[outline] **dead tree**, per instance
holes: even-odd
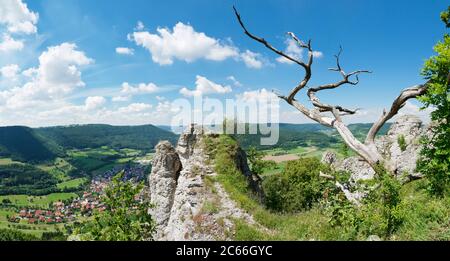
[[[383,125],[395,115],[405,104],[408,99],[414,98],[423,94],[427,91],[428,84],[426,83],[414,86],[403,90],[400,94],[394,101],[389,111],[384,110],[380,118],[373,124],[366,137],[365,142],[360,142],[353,134],[342,120],[343,116],[355,114],[358,110],[351,110],[339,105],[328,104],[321,101],[317,95],[320,91],[325,90],[335,89],[347,84],[353,85],[357,85],[359,81],[358,75],[362,73],[371,73],[367,70],[358,70],[346,73],[340,65],[340,56],[342,52],[342,47],[336,57],[336,67],[328,70],[337,72],[342,76],[342,80],[336,82],[313,87],[307,86],[312,74],[311,68],[313,63],[314,58],[311,40],[304,42],[291,32],[287,33],[296,43],[300,47],[308,51],[308,58],[306,62],[291,56],[277,49],[263,38],[257,36],[248,31],[235,7],[233,7],[237,19],[245,34],[254,40],[262,44],[268,49],[294,63],[301,67],[305,72],[304,77],[297,86],[295,86],[287,96],[277,94],[278,97],[297,109],[308,118],[325,126],[336,129],[346,144],[369,164],[375,170],[377,166],[381,165],[395,175],[397,172],[395,165],[389,158],[384,157],[375,144],[375,137]],[[302,104],[295,99],[298,92],[307,87],[306,93],[310,102],[313,105],[311,109]]]

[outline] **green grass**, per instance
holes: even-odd
[[[61,182],[66,181],[70,179],[69,172],[75,169],[74,168],[69,162],[62,158],[56,158],[54,162],[51,164],[43,164],[37,165],[35,166],[42,170],[47,172],[53,176]]]
[[[297,214],[284,214],[274,213],[268,210],[255,200],[249,190],[245,177],[239,172],[234,164],[233,155],[236,151],[237,145],[233,139],[225,135],[221,135],[217,139],[207,141],[208,143],[207,148],[214,148],[213,152],[215,156],[214,162],[216,171],[218,175],[217,179],[221,184],[230,196],[238,205],[241,208],[252,214],[256,221],[267,229],[267,231],[258,229],[244,222],[237,220],[235,222],[236,233],[234,240],[308,240],[312,239],[319,240],[327,240],[339,238],[340,233],[338,229],[332,228],[328,223],[328,219],[324,216],[316,209]]]
[[[12,203],[13,204],[19,207],[39,207],[44,208],[48,207],[49,203],[61,200],[65,200],[78,197],[78,195],[74,193],[51,193],[51,194],[43,196],[39,196],[17,195],[10,195],[0,196],[0,202],[4,199],[8,198]]]
[[[76,188],[83,184],[87,182],[87,179],[85,178],[79,178],[71,180],[70,180],[56,184],[58,185],[56,186],[60,189],[72,188]]]
[[[233,239],[247,241],[260,240],[365,240],[368,235],[360,235],[355,239],[353,235],[344,232],[342,227],[332,227],[329,223],[329,218],[318,205],[309,210],[292,214],[273,212],[269,211],[254,198],[243,175],[237,170],[233,158],[237,145],[235,141],[228,136],[222,135],[217,138],[206,140],[206,149],[215,156],[214,161],[215,169],[218,174],[217,180],[222,185],[229,195],[237,204],[241,208],[252,214],[255,220],[266,229],[253,226],[241,220],[235,220],[235,235]],[[426,185],[426,179],[411,182],[403,186],[400,191],[403,206],[403,224],[386,240],[450,240],[450,197],[434,198],[428,195],[424,189]]]

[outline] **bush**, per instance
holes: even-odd
[[[142,200],[137,199],[143,188],[143,183],[135,184],[130,181],[122,181],[124,174],[123,170],[120,173],[113,177],[112,181],[102,197],[102,201],[105,203],[106,209],[102,212],[96,212],[93,218],[81,224],[75,224],[75,228],[70,228],[74,235],[78,235],[81,240],[119,241],[133,241],[152,240],[155,229],[155,223],[148,211],[154,206],[146,199]]]
[[[351,204],[346,200],[341,192],[339,192],[331,198],[331,201],[326,211],[330,218],[330,224],[333,226],[339,226],[348,234],[349,238],[364,239],[370,235],[379,235],[387,238],[400,228],[405,218],[405,205],[402,201],[400,193],[401,185],[397,179],[382,168],[377,168],[376,173],[376,179],[371,182],[377,184],[364,199],[361,206],[358,207]]]
[[[398,135],[397,140],[397,142],[402,152],[406,150],[407,144],[406,146],[406,141],[404,135]]]
[[[33,235],[21,232],[21,231],[14,229],[0,229],[0,241],[35,241],[39,239]]]
[[[264,180],[263,185],[266,196],[266,206],[270,209],[282,212],[295,212],[308,209],[321,198],[323,193],[328,185],[328,181],[319,177],[320,171],[327,173],[331,172],[330,168],[321,163],[319,159],[315,158],[303,158],[298,160],[288,162],[283,172],[279,175],[273,175]]]

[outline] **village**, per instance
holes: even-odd
[[[123,170],[124,172],[123,180],[125,181],[140,182],[145,180],[146,171],[146,166],[141,164],[135,164],[137,165],[116,166],[100,175],[93,178],[88,186],[81,196],[72,200],[58,201],[49,204],[48,208],[23,208],[15,215],[8,217],[8,222],[18,223],[25,222],[29,224],[49,224],[66,223],[75,221],[80,217],[89,217],[96,211],[102,212],[107,208],[101,201],[101,197],[111,181],[112,177]]]

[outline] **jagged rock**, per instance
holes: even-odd
[[[166,226],[170,217],[170,213],[173,203],[175,191],[177,186],[177,182],[182,166],[180,159],[173,146],[167,141],[161,141],[155,146],[156,152],[152,161],[152,171],[149,180],[150,199],[156,205],[150,211],[156,222],[157,228],[162,228]]]
[[[377,147],[381,147],[384,154],[392,160],[397,168],[397,176],[402,179],[421,176],[421,174],[416,172],[416,164],[421,147],[419,140],[424,135],[427,133],[427,129],[422,125],[422,121],[416,116],[410,115],[405,115],[398,118],[391,126],[387,134],[376,141]],[[404,137],[407,146],[403,152],[399,145],[398,140],[400,136]]]
[[[243,210],[239,209],[229,197],[219,183],[212,185],[206,181],[207,176],[213,177],[217,175],[208,163],[208,157],[203,149],[203,140],[206,135],[215,135],[210,133],[201,126],[191,125],[186,131],[181,134],[176,149],[164,142],[157,145],[152,172],[149,179],[151,200],[158,205],[153,211],[158,224],[155,240],[227,240],[232,232],[234,224],[231,218],[243,219],[250,224],[254,224],[253,218]],[[236,164],[248,178],[251,186],[262,191],[259,177],[251,174],[248,168],[245,152],[241,151],[236,158]],[[166,159],[178,162],[173,165],[166,163]],[[207,205],[215,210],[204,210]]]
[[[391,126],[386,135],[376,138],[375,144],[379,150],[386,158],[390,158],[397,170],[397,177],[403,181],[416,178],[422,175],[416,171],[416,163],[421,147],[419,140],[425,135],[430,135],[429,129],[423,126],[422,122],[418,117],[411,115],[404,115],[397,118],[395,122]],[[373,179],[375,173],[368,163],[357,156],[347,158],[342,161],[335,160],[331,154],[324,154],[322,161],[331,164],[335,169],[350,172],[351,176],[350,180],[353,184],[359,180]],[[405,137],[406,146],[405,151],[401,149],[398,142],[400,136]]]

